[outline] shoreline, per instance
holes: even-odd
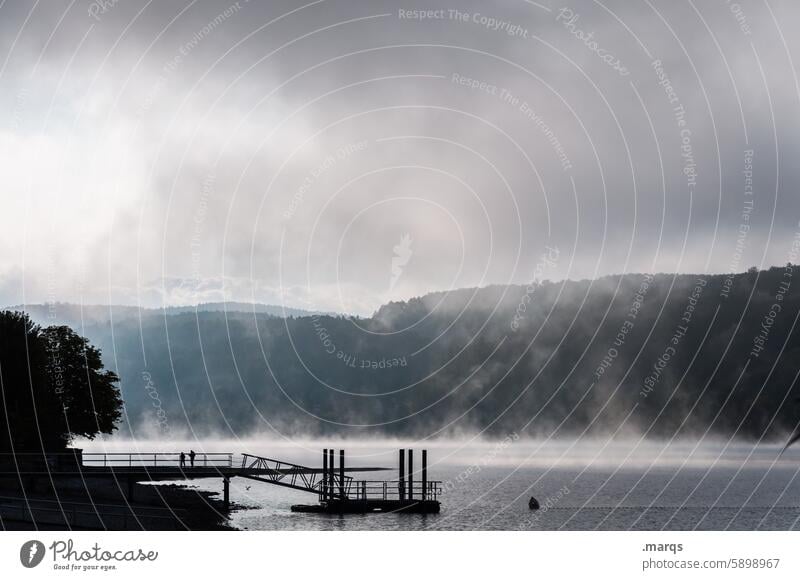
[[[92,478],[62,477],[53,482],[47,477],[27,477],[24,488],[17,479],[3,478],[0,482],[0,530],[43,530],[154,531],[175,530],[198,531],[234,531],[218,493],[193,489],[182,483],[133,484],[133,499],[127,497],[128,486],[126,482]],[[234,503],[232,509],[244,509]]]

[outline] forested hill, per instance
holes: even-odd
[[[77,331],[84,326],[108,325],[110,321],[119,322],[142,317],[165,316],[189,312],[245,312],[272,315],[277,317],[308,316],[322,313],[275,305],[232,302],[213,302],[190,306],[174,306],[163,308],[149,308],[121,305],[92,305],[57,302],[53,303],[6,306],[3,310],[26,312],[36,323],[44,326],[51,325],[68,325]]]
[[[798,419],[796,378],[800,364],[800,342],[796,325],[800,303],[800,267],[788,267],[735,275],[631,275],[530,286],[499,286],[442,293],[384,306],[370,319],[323,316],[281,318],[255,313],[194,312],[121,319],[112,330],[107,320],[83,328],[81,332],[103,349],[105,365],[119,374],[129,425],[137,434],[176,433],[190,425],[194,432],[241,436],[273,427],[286,434],[407,435],[454,434],[479,431],[502,438],[510,433],[563,436],[615,433],[656,437],[713,435],[778,440],[794,429]]]

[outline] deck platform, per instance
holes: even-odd
[[[345,476],[344,450],[340,450],[338,470],[335,465],[334,449],[325,449],[323,453],[323,473],[317,488],[319,495],[319,503],[315,505],[296,504],[291,508],[293,512],[338,514],[353,513],[423,513],[434,514],[440,512],[440,504],[438,498],[441,493],[441,481],[428,481],[427,470],[427,450],[422,451],[422,465],[419,472],[414,471],[413,450],[399,449],[398,480],[394,481],[379,480],[375,481],[362,480],[355,481]]]

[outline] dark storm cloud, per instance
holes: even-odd
[[[797,47],[790,30],[798,11],[791,3],[465,2],[446,4],[381,2],[119,2],[6,2],[0,10],[1,114],[6,206],[2,223],[1,303],[58,299],[98,302],[194,302],[225,297],[277,302],[309,308],[367,313],[386,300],[455,287],[530,280],[545,246],[560,248],[560,259],[547,278],[580,278],[625,271],[723,271],[784,262],[800,216],[797,186]],[[752,196],[745,190],[752,161]]]

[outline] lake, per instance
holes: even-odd
[[[780,446],[727,442],[588,441],[536,441],[508,437],[500,442],[475,440],[423,442],[392,441],[370,442],[271,441],[259,439],[174,443],[122,440],[81,443],[87,451],[173,451],[192,448],[198,452],[246,452],[319,468],[323,446],[347,449],[347,467],[366,466],[393,467],[392,471],[364,474],[366,479],[396,479],[397,448],[429,449],[429,479],[443,481],[442,509],[439,515],[385,514],[332,516],[289,512],[292,504],[317,502],[315,495],[236,477],[231,482],[231,501],[247,508],[234,511],[230,520],[236,528],[254,530],[761,530],[800,530],[800,451],[792,449],[779,458]],[[221,489],[220,480],[194,480],[189,486],[218,493]],[[528,499],[534,495],[542,507],[537,511],[528,510]],[[417,450],[415,467],[419,470],[419,454]]]

